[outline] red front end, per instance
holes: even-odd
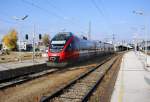
[[[59,34],[59,38],[56,38],[57,36],[52,39],[51,44],[49,47],[48,55],[48,59],[47,64],[49,66],[55,66],[53,67],[61,66],[65,66],[69,64],[69,63],[74,61],[78,59],[79,54],[77,50],[73,49],[73,44],[72,44],[74,37],[75,36],[69,35],[71,36],[67,36],[68,38],[66,38],[66,36],[63,38],[62,36],[64,36],[64,35],[60,35]],[[64,39],[65,38],[67,39],[65,39],[64,41]],[[60,39],[61,38],[61,41]]]

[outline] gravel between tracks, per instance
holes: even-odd
[[[54,91],[63,85],[64,85],[73,79],[78,76],[82,73],[83,73],[89,69],[96,66],[103,58],[99,58],[95,60],[94,61],[93,59],[91,64],[91,60],[86,62],[86,64],[83,64],[75,66],[72,67],[58,72],[56,73],[51,74],[47,76],[46,76],[36,79],[30,81],[19,85],[2,90],[0,90],[0,102],[39,102],[40,98],[48,93],[50,93]],[[92,62],[95,61],[94,63]]]
[[[110,69],[104,77],[102,81],[99,86],[98,86],[96,90],[91,97],[90,96],[89,102],[110,102],[110,99],[114,88],[115,82],[117,78],[118,73],[120,68],[121,61],[123,54],[121,55],[120,56],[117,62],[112,66],[111,71]]]
[[[82,73],[83,73],[89,69],[94,67],[103,59],[102,57],[95,60],[92,60],[86,62],[86,64],[74,66],[75,67],[68,68],[64,70],[58,71],[60,72],[55,73],[39,78],[35,79],[25,83],[12,87],[2,90],[0,90],[0,102],[39,102],[41,97],[49,93],[51,93],[56,90],[63,85],[64,85],[81,74]],[[92,61],[92,63],[90,62]]]
[[[22,85],[19,85],[15,87],[6,89],[7,90],[1,90],[0,93],[0,102],[38,102],[41,96],[47,93],[53,92],[55,90],[61,85],[66,84],[68,81],[73,79],[80,74],[86,71],[88,69],[84,68],[80,68],[76,69],[73,69],[65,72],[53,74],[48,76],[37,79],[29,82]],[[91,66],[93,66],[92,64]],[[90,67],[89,65],[88,67]]]
[[[97,82],[100,78],[102,78],[105,73],[111,66],[111,65],[117,60],[115,59],[119,57],[112,57],[114,58],[110,58],[112,59],[108,61],[104,64],[100,66],[95,70],[90,73],[86,76],[78,80],[74,83],[68,87],[64,89],[63,88],[63,92],[57,95],[53,98],[50,98],[49,102],[81,102],[82,99],[82,102],[84,98],[87,93],[89,93],[89,92]],[[42,102],[46,102],[49,100],[46,100]]]

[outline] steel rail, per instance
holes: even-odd
[[[89,74],[93,72],[101,66],[105,64],[106,63],[111,60],[111,57],[108,58],[100,63],[97,67],[91,68],[93,69],[86,71],[88,72],[83,73],[79,76],[73,80],[68,83],[69,84],[64,85],[60,88],[54,92],[45,96],[42,97],[40,101],[41,102],[50,102],[48,101],[52,102],[49,100],[51,100],[59,96],[63,93],[64,93],[64,90],[66,90],[70,87],[74,85],[72,84],[75,84],[80,80],[84,78],[89,75]],[[94,83],[94,88],[91,88],[89,92],[86,94],[82,100],[82,102],[86,102],[86,101],[91,93],[92,93],[94,89],[102,79],[104,76],[103,74],[101,78],[99,78],[99,79],[96,83],[95,85]],[[113,64],[110,66],[111,67],[107,69],[109,69],[113,66],[114,63],[111,63]],[[115,62],[117,60],[116,58]]]
[[[54,73],[58,71],[58,69],[49,69],[51,70],[46,70],[39,72],[25,75],[21,76],[18,77],[2,83],[0,83],[0,89],[3,89],[1,90],[8,88],[9,87],[13,87],[13,86],[21,84],[34,79],[44,76],[50,74]]]

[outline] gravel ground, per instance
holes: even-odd
[[[49,101],[52,102],[80,102],[82,99],[93,86],[106,71],[113,62],[114,64],[114,60],[116,59],[114,56],[114,58],[108,61],[104,64],[102,65],[92,72],[85,77],[77,81],[77,82],[66,89],[64,89],[62,94],[59,95],[51,100]]]
[[[57,89],[63,85],[64,85],[73,79],[78,76],[82,73],[83,73],[89,69],[96,66],[102,59],[102,57],[97,58],[99,59],[93,59],[81,64],[79,62],[78,65],[67,68],[56,73],[51,74],[47,76],[46,76],[33,80],[27,82],[19,85],[14,86],[16,87],[12,87],[2,90],[0,90],[0,102],[39,102],[41,96],[48,95],[46,94],[54,92]]]
[[[113,66],[107,73],[104,77],[102,81],[95,92],[93,94],[90,98],[89,102],[110,102],[110,100],[113,90],[115,83],[118,73],[118,70],[119,72],[122,57],[121,55],[120,60],[118,60],[117,64],[113,65]]]
[[[44,95],[45,94],[52,92],[62,85],[68,82],[68,81],[73,79],[81,73],[85,71],[87,69],[85,68],[81,68],[77,69],[73,69],[62,73],[61,72],[37,79],[21,85],[19,85],[15,87],[6,89],[7,90],[1,90],[0,93],[0,102],[39,102],[40,97]]]

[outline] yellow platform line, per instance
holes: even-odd
[[[124,89],[124,74],[123,73],[125,72],[121,71],[121,80],[119,93],[118,98],[118,102],[123,102]],[[120,67],[124,68],[124,56],[122,59],[122,66]],[[122,69],[121,68],[121,70],[122,70]]]

